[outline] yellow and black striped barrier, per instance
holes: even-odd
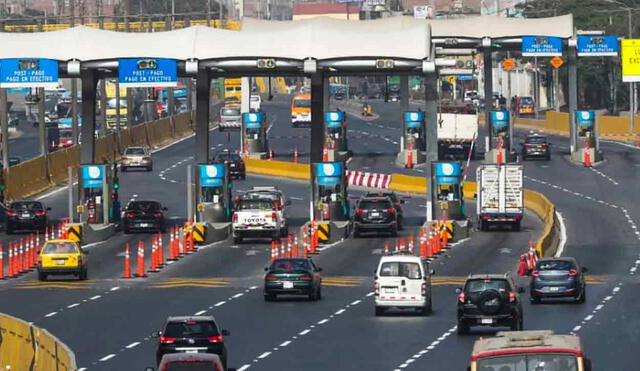
[[[195,243],[205,243],[206,241],[206,226],[203,224],[195,224],[194,223],[192,232],[193,234],[193,239]]]
[[[330,238],[330,223],[328,222],[318,222],[317,226],[318,232],[318,241],[322,243],[323,242],[329,242]]]
[[[69,239],[78,243],[82,243],[82,224],[70,224],[68,227],[68,239]]]

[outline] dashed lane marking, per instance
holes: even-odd
[[[393,370],[395,371],[400,371],[406,368],[418,359],[437,347],[437,346],[449,336],[455,332],[458,326],[454,326],[448,330],[444,333],[438,338],[431,343],[425,348],[416,353],[410,357],[400,365]]]
[[[598,170],[592,167],[590,167],[591,170],[602,177],[609,181],[615,185],[619,185],[619,183],[612,178]]]

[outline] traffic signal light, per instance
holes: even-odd
[[[119,182],[117,178],[115,178],[113,182],[113,183],[112,187],[114,191],[118,191],[120,187]]]

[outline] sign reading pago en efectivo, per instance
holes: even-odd
[[[636,82],[640,81],[640,39],[622,39],[621,44],[622,54],[621,52],[622,70],[622,76],[623,82]]]
[[[0,88],[31,88],[35,87],[54,88],[58,86],[58,61],[49,59],[33,58],[26,58],[22,59],[14,58],[0,60]]]
[[[119,60],[119,84],[125,87],[173,87],[177,86],[177,60],[161,58],[125,58]]]

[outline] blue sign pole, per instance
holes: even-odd
[[[538,36],[522,36],[522,56],[562,56],[562,39],[558,37]]]
[[[13,58],[9,59],[0,59],[0,88],[35,88],[39,87],[48,88],[56,88],[58,84],[58,61],[49,59],[27,58]]]
[[[119,59],[118,72],[119,84],[124,87],[173,87],[177,86],[177,61],[172,59],[160,58],[126,58]]]

